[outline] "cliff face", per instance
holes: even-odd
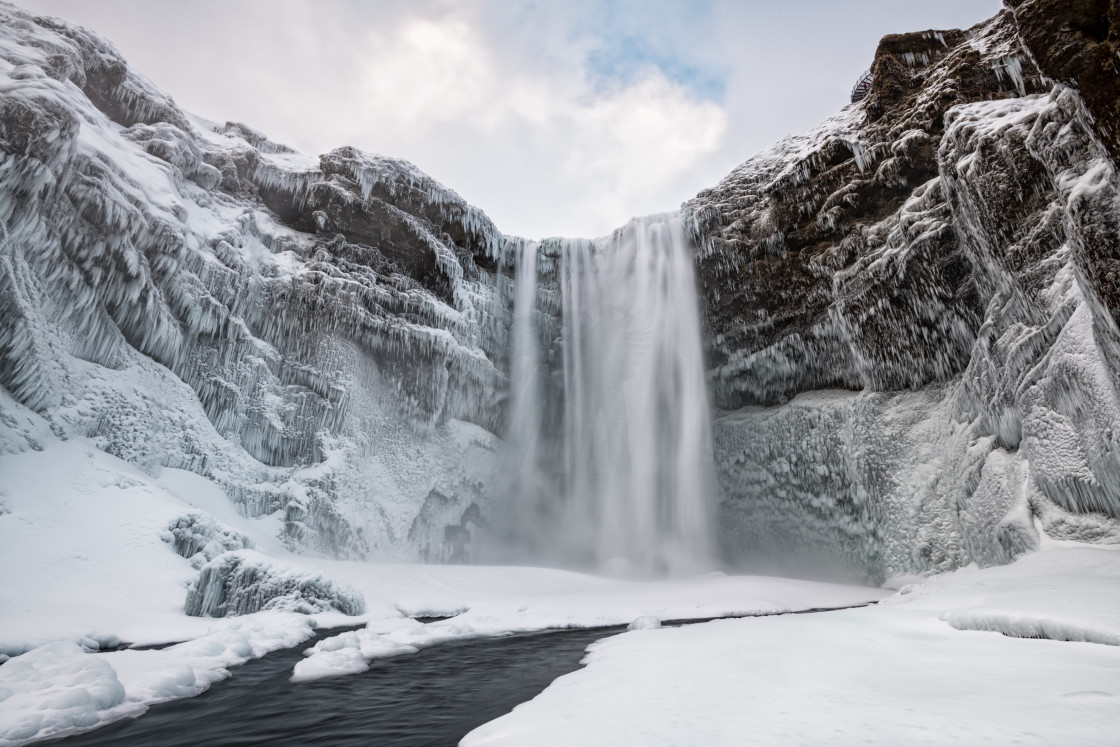
[[[284,511],[286,540],[297,550],[335,554],[413,557],[418,547],[442,553],[444,526],[456,524],[482,493],[502,415],[509,298],[495,276],[510,245],[485,216],[408,163],[342,148],[313,160],[290,150],[239,124],[216,125],[193,118],[129,67],[106,41],[80,28],[0,4],[0,247],[0,378],[6,449],[35,448],[31,410],[48,419],[58,437],[89,434],[106,450],[148,468],[185,467],[219,481],[249,516]]]
[[[844,563],[874,577],[1005,561],[1038,542],[1037,522],[1056,537],[1120,541],[1120,468],[1118,403],[1120,192],[1110,134],[1119,122],[1115,112],[1116,70],[1094,50],[1113,44],[1120,15],[1064,2],[1023,2],[973,29],[885,37],[875,55],[871,95],[808,133],[787,138],[690,202],[703,245],[699,260],[710,331],[711,382],[717,405],[729,411],[715,425],[725,546],[744,561],[771,561],[785,553]],[[1090,79],[1097,93],[1083,96],[1075,85]]]
[[[1038,527],[1057,538],[1120,542],[1120,203],[1116,1],[1016,0],[997,17],[972,29],[887,36],[875,54],[872,93],[811,131],[784,139],[684,205],[697,244],[713,397],[721,412],[714,433],[724,552],[741,564],[783,564],[789,557],[874,578],[1008,560],[1039,542]],[[214,124],[191,116],[129,67],[107,42],[81,28],[0,5],[0,451],[40,448],[34,435],[44,419],[56,437],[91,436],[106,450],[154,472],[163,466],[187,468],[217,481],[248,516],[280,512],[288,546],[303,552],[359,557],[464,558],[474,527],[488,520],[508,395],[514,270],[527,242],[501,234],[484,214],[406,162],[344,148],[307,158],[238,123]],[[562,347],[556,262],[561,241],[539,244],[541,351]],[[543,416],[555,422],[564,403],[552,401]],[[545,369],[559,369],[555,354],[542,354]]]

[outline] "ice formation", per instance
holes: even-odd
[[[454,554],[442,532],[485,503],[508,377],[494,362],[504,359],[507,319],[493,274],[507,241],[479,211],[406,162],[340,148],[318,159],[305,157],[238,123],[218,125],[193,118],[129,67],[106,41],[75,25],[30,15],[4,3],[0,8],[0,109],[0,314],[0,383],[15,399],[4,403],[5,423],[20,421],[24,407],[45,415],[62,437],[91,435],[108,451],[154,473],[164,466],[188,468],[220,484],[246,515],[281,514],[287,546],[303,552],[344,557],[443,558]],[[15,426],[4,447],[30,447]]]
[[[243,533],[225,526],[211,517],[198,512],[189,512],[175,519],[169,526],[163,538],[178,554],[190,561],[193,567],[201,569],[203,565],[225,552],[252,548],[253,544],[250,538]]]
[[[261,610],[274,610],[309,614],[331,610],[336,610],[348,615],[359,615],[364,611],[365,603],[360,593],[333,580],[316,571],[284,566],[264,555],[251,550],[232,550],[219,555],[202,567],[197,578],[188,589],[185,606],[186,615],[220,617],[249,614]]]

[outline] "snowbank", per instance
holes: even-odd
[[[1096,630],[1103,643],[1120,633],[1120,551],[1069,547],[1029,555],[1010,566],[964,570],[903,588],[898,594],[872,607],[827,613],[719,621],[684,627],[634,631],[600,641],[591,647],[586,668],[560,678],[536,698],[472,732],[461,742],[466,747],[509,745],[737,745],[749,742],[764,744],[1053,744],[1112,745],[1120,724],[1120,647],[1025,639],[957,629],[963,619],[1016,620],[1016,631],[1057,631],[1060,641],[1076,640],[1069,631]]]
[[[137,714],[145,710],[143,705],[127,702],[125,689],[112,666],[103,659],[87,655],[81,647],[71,642],[58,641],[37,648],[5,664],[0,671],[0,743],[8,743],[92,727],[110,719]]]

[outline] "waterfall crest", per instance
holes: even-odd
[[[509,418],[508,505],[502,516],[502,541],[533,558],[572,564],[624,575],[645,575],[694,571],[707,566],[711,557],[711,447],[709,409],[704,379],[699,313],[691,251],[679,213],[635,219],[612,235],[598,240],[563,240],[523,245],[516,273]],[[548,284],[559,289],[558,325],[544,287]]]

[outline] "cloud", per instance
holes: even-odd
[[[472,159],[460,164],[468,171],[501,167],[510,179],[532,185],[525,197],[539,203],[542,198],[550,205],[556,232],[605,234],[668,187],[700,158],[719,149],[727,129],[727,115],[717,103],[705,100],[652,64],[618,81],[605,81],[585,64],[524,68],[501,61],[477,26],[460,16],[448,14],[440,18],[406,18],[397,27],[372,33],[361,61],[361,76],[354,93],[361,103],[358,116],[351,122],[352,134],[395,144],[406,158],[433,140],[451,141]],[[496,216],[505,230],[533,234],[534,223],[510,214]],[[501,151],[501,143],[517,143],[518,151]],[[457,181],[436,173],[454,189]]]
[[[791,0],[783,4],[759,0],[423,0],[237,0],[195,0],[178,3],[143,0],[17,0],[27,8],[80,22],[108,36],[135,66],[171,93],[182,106],[212,120],[241,120],[277,139],[314,155],[344,144],[408,159],[489,213],[504,231],[530,236],[604,234],[633,216],[672,209],[784,134],[808,128],[845,105],[852,82],[870,64],[878,39],[886,33],[966,26],[999,12],[1001,0]]]

